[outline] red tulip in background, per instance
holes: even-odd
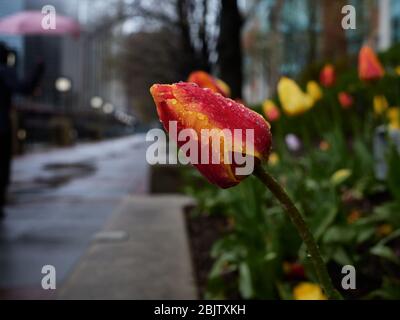
[[[365,46],[360,50],[359,57],[359,78],[364,81],[372,81],[381,79],[384,76],[385,72],[383,67],[375,53],[369,46]]]
[[[336,73],[333,65],[329,64],[328,64],[324,66],[320,73],[320,82],[323,86],[328,87],[330,87],[334,85],[336,81]]]
[[[202,129],[216,129],[219,133],[223,130],[229,130],[233,138],[235,129],[245,130],[250,129],[254,130],[254,137],[251,148],[246,143],[246,138],[244,132],[239,141],[235,138],[230,151],[252,156],[260,160],[267,160],[270,152],[272,139],[268,122],[260,115],[241,104],[193,84],[180,82],[176,84],[169,85],[157,84],[153,85],[150,90],[157,107],[158,115],[166,130],[169,131],[169,124],[172,120],[177,122],[177,133],[184,129],[193,129],[200,138]],[[233,187],[246,177],[235,175],[236,163],[225,163],[223,156],[220,163],[214,164],[211,160],[205,164],[198,161],[194,165],[210,182],[224,188]],[[209,140],[205,141],[198,140],[198,148],[200,154],[206,148],[210,159],[214,151]],[[186,142],[177,141],[179,148]],[[222,148],[227,148],[226,142],[222,142]],[[253,148],[254,152],[248,151]]]
[[[215,78],[206,72],[202,71],[193,71],[189,76],[187,82],[194,83],[198,85],[199,87],[203,88],[207,88],[211,90],[212,92],[221,94],[225,97],[229,97],[230,95],[230,89],[228,85],[226,83],[219,79]]]
[[[351,95],[346,92],[341,92],[338,94],[338,98],[339,102],[343,109],[347,109],[351,107],[354,103],[353,97]]]
[[[297,262],[292,263],[288,262],[285,262],[283,268],[285,273],[288,278],[295,279],[304,279],[305,277],[305,270],[303,265]]]

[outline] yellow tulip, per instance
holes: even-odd
[[[400,66],[397,66],[395,69],[396,74],[399,76],[400,76]]]
[[[297,84],[296,82],[288,78],[282,77],[278,84],[278,93],[281,104],[283,109],[286,114],[290,116],[294,116],[302,114],[309,110],[313,105],[313,99],[307,94],[305,94]]]
[[[391,109],[390,107],[387,113],[387,116],[389,120],[389,127],[392,129],[400,129],[400,108],[398,107],[392,107]]]
[[[307,94],[313,99],[314,103],[322,99],[323,95],[322,91],[320,87],[316,81],[309,81],[307,84]]]
[[[381,115],[388,109],[389,105],[389,104],[385,96],[381,95],[374,97],[373,102],[374,111],[376,115]]]
[[[293,291],[293,295],[295,300],[328,300],[322,291],[322,290],[320,286],[313,283],[307,282],[302,282],[295,287]]]

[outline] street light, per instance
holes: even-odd
[[[95,96],[91,98],[90,103],[92,108],[97,109],[101,108],[101,107],[103,104],[103,100],[102,98],[98,96]]]
[[[70,90],[72,86],[71,80],[65,77],[60,77],[56,80],[55,84],[55,88],[56,86],[57,91],[64,93],[70,91]]]
[[[16,57],[15,53],[11,52],[10,52],[7,57],[7,66],[12,67],[14,67],[16,62]]]
[[[113,113],[113,112],[115,108],[111,103],[105,103],[103,106],[103,111],[105,114],[109,114]]]

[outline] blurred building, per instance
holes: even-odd
[[[115,40],[119,33],[118,25],[107,19],[100,19],[100,17],[107,16],[114,8],[115,2],[86,0],[8,0],[0,2],[0,18],[24,10],[41,10],[44,5],[53,5],[57,13],[74,18],[82,25],[82,31],[78,39],[70,36],[0,36],[0,40],[5,42],[11,47],[17,51],[17,65],[20,75],[29,73],[38,58],[44,60],[46,67],[46,72],[41,91],[38,96],[27,99],[17,99],[17,103],[20,113],[30,113],[23,121],[25,126],[40,128],[36,134],[38,140],[46,137],[47,133],[43,129],[43,121],[49,122],[51,117],[69,114],[77,127],[90,126],[91,121],[87,118],[102,112],[102,108],[95,109],[91,107],[91,101],[93,97],[100,97],[103,103],[108,105],[107,117],[111,118],[116,110],[125,114],[130,113],[125,92],[116,74],[107,64],[109,57],[115,47]],[[56,88],[56,81],[61,78],[69,80],[72,87],[64,93]],[[43,113],[45,117],[41,117]]]
[[[329,60],[324,54],[323,41],[330,41],[334,46],[338,44],[335,39],[327,39],[323,31],[326,26],[324,19],[328,16],[323,12],[322,3],[327,1],[313,0],[246,0],[247,16],[246,24],[243,31],[245,83],[244,93],[248,102],[254,104],[262,101],[274,93],[277,81],[282,74],[294,77],[306,66],[317,61]],[[378,0],[373,1],[353,0],[345,2],[355,6],[357,15],[357,29],[343,31],[346,43],[346,54],[356,54],[363,43],[369,39],[380,51],[386,49],[395,43],[400,41],[400,1],[394,0]]]

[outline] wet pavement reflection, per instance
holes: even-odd
[[[15,159],[13,165],[13,180],[10,190],[9,204],[6,209],[6,218],[0,224],[0,298],[50,298],[52,293],[41,289],[41,270],[44,265],[54,265],[57,272],[57,285],[61,284],[95,235],[99,231],[120,201],[129,194],[142,194],[148,191],[148,170],[145,158],[145,144],[143,134],[103,142],[81,144],[74,147],[30,154]]]

